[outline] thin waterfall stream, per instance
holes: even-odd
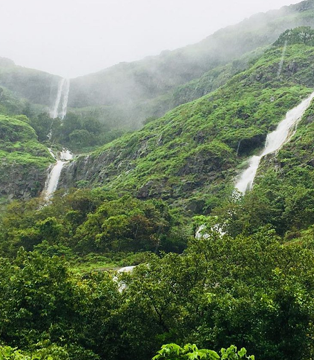
[[[267,135],[264,149],[260,155],[255,155],[250,158],[248,162],[248,166],[240,175],[235,185],[235,188],[244,195],[246,191],[251,189],[261,160],[264,156],[278,151],[284,144],[288,142],[295,133],[298,123],[310,105],[314,97],[314,92],[301,102],[298,106],[287,112],[286,117],[280,122],[275,130]],[[206,231],[206,225],[204,224],[197,229],[195,236],[196,239],[205,239],[209,237],[209,235]],[[222,224],[216,224],[210,228],[224,236],[224,233]]]
[[[65,164],[69,161],[73,159],[73,154],[67,149],[63,149],[56,157],[50,148],[48,149],[51,155],[56,159],[56,163],[52,166],[50,166],[49,171],[42,194],[42,195],[47,202],[50,199],[57,188],[62,169]],[[57,93],[56,98],[53,109],[51,110],[50,115],[53,119],[59,117],[62,121],[66,115],[70,86],[70,81],[64,78],[59,81]]]
[[[248,190],[252,188],[253,184],[261,159],[266,155],[273,153],[277,151],[282,147],[284,143],[288,142],[295,132],[298,123],[307,109],[310,105],[312,100],[314,97],[314,91],[311,95],[304,100],[297,106],[291,110],[287,112],[286,117],[280,122],[275,130],[267,135],[265,147],[261,154],[257,156],[256,155],[251,157],[248,162],[249,165],[247,169],[242,172],[238,179],[237,183],[235,184],[235,188],[243,194]]]
[[[66,114],[68,101],[70,87],[70,83],[69,79],[62,78],[59,82],[58,87],[56,99],[53,108],[50,113],[50,116],[54,119],[58,117],[62,120],[63,120]]]
[[[63,166],[69,161],[73,159],[73,155],[72,154],[69,150],[65,149],[63,149],[57,157],[53,156],[57,159],[56,163],[52,166],[46,181],[44,189],[42,193],[42,195],[47,202],[52,196],[55,191],[56,191],[61,173]],[[52,154],[53,155],[52,151],[49,148],[49,150]]]

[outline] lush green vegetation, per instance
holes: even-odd
[[[277,153],[263,158],[253,189],[243,197],[233,191],[234,176],[245,164],[245,160],[263,146],[266,136],[286,113],[312,91],[314,75],[314,48],[311,41],[304,43],[304,34],[311,40],[312,29],[301,28],[283,34],[278,43],[250,64],[250,68],[236,75],[223,86],[209,95],[175,109],[160,119],[151,119],[141,131],[126,135],[71,164],[61,184],[69,183],[78,187],[57,192],[48,205],[38,198],[12,202],[0,216],[0,359],[121,360],[246,359],[272,360],[308,360],[314,357],[313,327],[314,321],[314,147],[314,106],[309,107],[290,141]],[[46,142],[47,130],[52,129],[56,141],[81,146],[87,132],[94,136],[94,142],[101,131],[99,121],[88,121],[74,114],[69,114],[63,125],[44,114],[34,116],[0,116],[0,153],[3,167],[7,165],[21,173],[30,173],[33,165],[43,170],[52,160],[46,148],[36,140]],[[136,265],[132,272],[116,272],[121,266]],[[4,168],[0,175],[18,179],[17,172],[11,173]],[[205,225],[203,237],[196,239],[195,234],[200,225]],[[285,59],[280,73],[279,68],[286,41]]]
[[[23,197],[38,196],[43,186],[46,176],[46,171],[49,165],[53,160],[47,148],[38,142],[36,134],[33,128],[29,125],[29,121],[27,117],[23,115],[14,117],[0,115],[0,156],[1,158],[0,173],[1,195],[7,197]]]
[[[181,251],[185,248],[187,240],[186,230],[179,215],[175,212],[170,210],[166,204],[158,200],[141,201],[133,198],[128,195],[121,197],[106,192],[83,190],[78,190],[67,195],[61,194],[55,196],[50,206],[39,207],[42,200],[36,199],[24,202],[14,202],[9,205],[1,220],[0,250],[2,254],[14,256],[17,250],[22,246],[27,250],[32,250],[37,245],[45,241],[50,245],[62,245],[80,254],[97,253],[145,252],[150,251],[156,252],[163,251]]]
[[[221,349],[221,357],[214,351],[206,349],[198,349],[196,345],[187,344],[183,348],[175,344],[162,345],[162,349],[158,353],[153,359],[154,360],[164,359],[165,360],[195,359],[216,360],[223,359],[227,360],[228,359],[232,360],[241,359],[248,359],[253,360],[256,358],[253,356],[246,356],[246,349],[242,348],[238,353],[236,347],[232,346],[227,349]]]
[[[14,260],[2,259],[0,265],[1,278],[0,287],[0,341],[4,345],[18,348],[26,354],[34,354],[41,349],[64,351],[70,359],[150,359],[163,343],[176,343],[182,346],[187,343],[194,343],[198,347],[217,351],[228,344],[235,344],[246,349],[260,359],[270,360],[309,359],[313,353],[312,333],[313,329],[313,237],[303,241],[286,244],[267,226],[252,235],[232,237],[213,232],[207,239],[191,240],[188,248],[182,255],[170,254],[159,257],[152,255],[141,265],[137,266],[131,275],[121,273],[116,281],[110,273],[95,271],[81,277],[73,274],[67,267],[64,256],[53,256],[46,244],[46,253],[41,249],[28,253],[21,249]],[[120,288],[122,280],[125,285],[124,290]]]
[[[64,186],[76,186],[84,181],[93,186],[103,186],[118,192],[123,189],[142,199],[161,198],[175,206],[179,206],[188,214],[209,214],[219,203],[221,198],[231,195],[235,176],[244,165],[247,157],[263,147],[267,133],[271,131],[285,115],[287,111],[295,106],[312,91],[314,49],[311,45],[294,44],[286,47],[285,60],[280,75],[278,74],[283,50],[283,46],[274,46],[261,57],[255,60],[249,69],[235,76],[224,86],[207,96],[174,109],[162,118],[148,122],[142,130],[122,137],[91,154],[88,158],[82,157],[76,161],[76,167],[69,167]]]

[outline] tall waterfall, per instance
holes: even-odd
[[[68,101],[70,85],[70,83],[69,79],[62,78],[59,82],[58,87],[57,94],[54,106],[50,114],[50,116],[54,119],[58,117],[62,120],[63,120],[66,114]]]
[[[273,153],[281,148],[284,143],[290,140],[290,138],[295,134],[295,128],[305,112],[310,105],[312,100],[314,97],[314,91],[309,97],[304,100],[297,106],[291,110],[287,112],[286,117],[280,122],[275,130],[269,134],[267,136],[264,150],[262,152],[259,156],[252,156],[249,160],[249,166],[240,176],[235,186],[235,188],[243,194],[248,190],[252,189],[253,182],[260,162],[263,156]]]
[[[52,196],[55,191],[56,191],[61,173],[63,167],[67,162],[73,158],[73,156],[70,152],[69,150],[63,149],[57,157],[57,161],[50,169],[49,175],[48,175],[42,195],[47,202]],[[49,151],[51,152],[50,148]]]
[[[42,195],[47,202],[50,199],[57,188],[62,169],[65,163],[72,159],[73,157],[69,150],[63,149],[57,157],[52,153],[50,148],[49,151],[53,157],[57,160],[55,164],[49,168],[49,172]],[[63,78],[59,82],[58,87],[57,94],[54,106],[50,114],[50,116],[54,119],[58,117],[63,120],[66,114],[67,110],[68,99],[70,86],[70,80]],[[48,136],[51,139],[51,130]]]

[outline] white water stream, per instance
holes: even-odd
[[[47,202],[50,199],[57,188],[62,169],[67,162],[73,158],[73,156],[69,150],[63,149],[57,156],[53,153],[51,149],[48,149],[51,155],[57,160],[55,164],[49,168],[49,174],[46,180],[44,188],[42,195]],[[63,120],[66,114],[67,110],[68,99],[70,86],[70,81],[64,78],[59,81],[57,94],[54,106],[50,114],[50,116],[54,119],[58,117]],[[50,131],[50,137],[48,136],[50,140],[51,135]]]
[[[54,119],[58,117],[62,120],[63,120],[66,114],[68,101],[70,85],[70,83],[69,79],[62,78],[59,82],[58,87],[57,94],[54,106],[50,114],[50,116]]]
[[[65,164],[73,158],[73,156],[68,149],[63,149],[57,157],[57,162],[52,166],[46,181],[44,189],[42,195],[47,202],[52,196],[55,191],[56,191],[61,173],[62,169],[64,165]],[[50,149],[49,148],[50,153],[56,158]]]
[[[282,53],[281,59],[277,73],[277,77],[280,77],[282,70],[285,57],[285,55],[287,47],[287,39],[284,44],[283,50]]]
[[[281,148],[284,143],[288,142],[295,132],[296,127],[298,123],[307,109],[310,105],[312,100],[314,97],[314,91],[309,97],[304,100],[297,106],[291,110],[287,113],[285,118],[278,124],[276,130],[267,135],[264,151],[258,156],[252,156],[249,160],[249,167],[240,175],[235,187],[238,190],[243,194],[248,190],[252,189],[253,182],[260,162],[263,156],[273,153],[277,151]]]

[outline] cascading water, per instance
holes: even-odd
[[[61,98],[63,86],[65,81],[65,79],[62,79],[59,81],[57,95],[53,109],[50,114],[53,119],[57,118],[58,116],[58,111]]]
[[[57,188],[62,169],[65,163],[72,159],[73,157],[69,150],[63,149],[57,158],[49,148],[50,154],[58,161],[52,166],[47,178],[43,192],[43,196],[46,201],[50,199]],[[66,114],[67,110],[68,99],[70,86],[70,81],[64,78],[59,81],[57,94],[55,103],[50,115],[54,119],[58,117],[63,120]],[[48,136],[50,140],[51,137],[51,131]]]
[[[65,164],[73,158],[73,156],[68,149],[63,149],[60,153],[57,161],[53,166],[47,178],[44,189],[42,195],[47,202],[50,199],[57,188],[61,172],[64,165]],[[48,150],[52,153],[50,149]]]
[[[281,59],[277,73],[277,77],[280,77],[282,71],[285,55],[287,47],[287,39],[284,44],[283,50],[282,53]]]
[[[283,144],[290,140],[290,139],[294,134],[298,123],[309,106],[314,97],[314,91],[309,97],[304,100],[297,106],[288,112],[283,120],[277,126],[276,130],[267,135],[265,147],[261,154],[258,156],[252,156],[248,162],[248,168],[242,172],[235,186],[236,189],[243,194],[252,188],[253,182],[261,160],[263,156],[273,153],[281,148]],[[209,237],[208,233],[204,232],[206,229],[206,225],[201,225],[197,230],[195,237],[197,239],[205,239]],[[222,235],[225,233],[219,223],[210,229],[217,231]]]
[[[65,79],[63,95],[62,99],[62,103],[60,117],[62,121],[66,115],[67,109],[68,100],[70,87],[70,83],[69,79]]]
[[[249,166],[240,176],[235,186],[235,188],[243,194],[248,190],[252,189],[253,182],[260,162],[263,156],[273,153],[279,150],[285,142],[289,141],[295,132],[295,128],[302,117],[304,113],[310,105],[312,100],[314,97],[314,91],[309,97],[304,100],[297,106],[291,110],[287,113],[285,118],[278,124],[276,130],[267,135],[264,151],[258,156],[252,156],[249,160]]]
[[[114,276],[112,280],[118,283],[118,289],[121,294],[126,288],[126,284],[122,281],[119,281],[119,280],[118,276]],[[120,268],[117,272],[118,274],[127,273],[131,274],[136,266],[125,266],[127,267]]]
[[[50,116],[54,119],[58,117],[62,120],[63,120],[66,114],[68,101],[70,85],[70,83],[69,79],[68,79],[63,78],[59,80],[58,89],[55,103],[53,108],[50,114]]]

